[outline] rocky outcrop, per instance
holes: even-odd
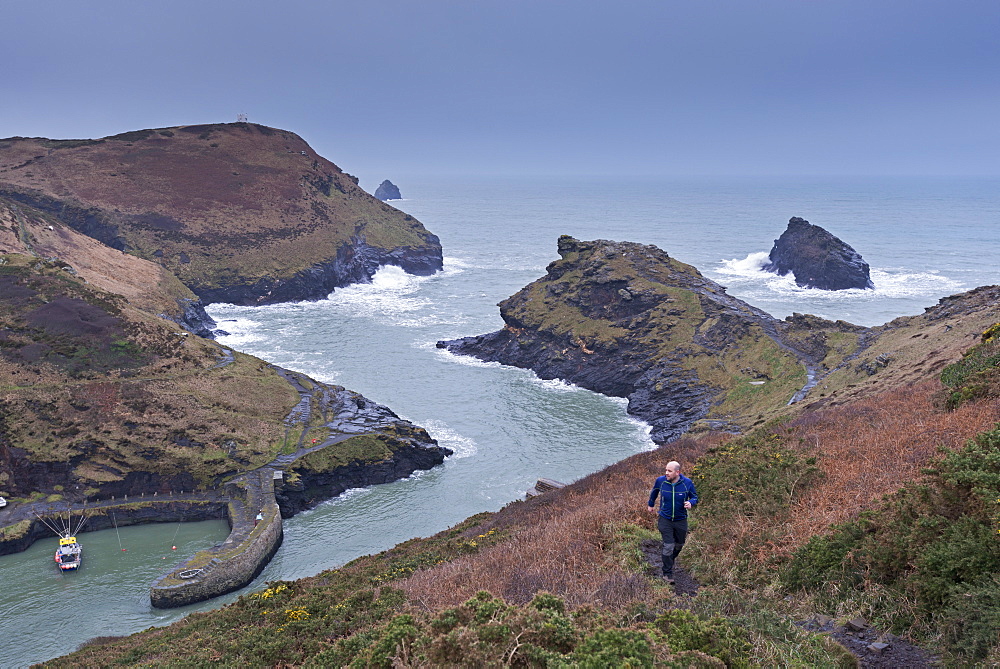
[[[442,261],[439,250],[416,247],[402,247],[389,250],[369,246],[363,239],[356,239],[341,246],[332,258],[302,270],[286,278],[267,276],[261,277],[252,282],[235,280],[217,288],[203,287],[197,291],[206,303],[222,302],[243,305],[260,305],[302,300],[317,300],[324,299],[337,288],[357,283],[368,283],[381,265],[395,265],[412,274],[423,276],[429,275],[441,269]]]
[[[416,219],[372,197],[357,185],[358,180],[318,154],[299,136],[286,131],[248,123],[185,126],[137,131],[96,140],[56,140],[16,137],[0,139],[0,196],[110,247],[162,266],[205,302],[224,301],[247,305],[324,298],[336,287],[369,279],[380,265],[393,264],[415,274],[430,274],[442,268],[441,242]]]
[[[315,506],[323,501],[338,496],[349,489],[358,488],[400,480],[408,477],[418,470],[427,470],[443,463],[445,457],[453,453],[448,449],[439,446],[427,447],[406,445],[396,450],[391,458],[379,462],[369,463],[355,461],[328,471],[316,470],[306,466],[290,468],[295,474],[295,481],[284,483],[277,488],[275,496],[283,517],[287,518]]]
[[[374,196],[378,199],[383,201],[390,200],[397,200],[402,198],[398,187],[388,180],[384,180],[375,191]]]
[[[274,368],[300,393],[301,401],[285,422],[292,429],[301,429],[294,452],[278,456],[270,465],[288,470],[289,474],[276,488],[276,497],[283,517],[288,517],[351,489],[398,480],[409,476],[418,470],[427,470],[442,463],[453,451],[437,444],[424,429],[400,418],[389,408],[342,387],[318,383],[302,374],[280,368]]]
[[[827,290],[870,289],[875,286],[870,278],[869,266],[853,248],[821,227],[814,225],[799,217],[792,217],[789,222],[788,227],[776,241],[769,254],[769,261],[762,269],[784,276],[791,272],[798,286]]]
[[[546,275],[499,304],[505,327],[496,333],[437,343],[452,352],[534,370],[542,379],[560,378],[603,394],[629,398],[628,412],[651,424],[653,440],[660,443],[671,441],[700,419],[712,420],[710,424],[734,430],[763,418],[769,407],[783,406],[807,380],[807,367],[817,365],[827,351],[802,351],[784,331],[795,328],[790,324],[779,330],[777,321],[764,312],[726,294],[725,289],[654,246],[604,240],[581,241],[563,235],[557,244],[561,258],[548,266]]]
[[[183,312],[180,318],[176,319],[176,322],[188,331],[199,336],[207,338],[214,338],[214,332],[217,325],[216,321],[206,312],[203,302],[200,300],[180,300],[183,307]],[[175,320],[168,315],[163,314],[163,317]]]

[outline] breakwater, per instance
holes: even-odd
[[[274,497],[274,470],[266,467],[246,474],[226,484],[225,490],[229,499],[227,509],[231,532],[227,540],[207,550],[198,552],[157,579],[150,588],[150,602],[156,608],[172,608],[205,600],[239,589],[251,582],[265,567],[279,547],[283,537],[281,514]]]

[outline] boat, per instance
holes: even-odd
[[[60,538],[58,547],[55,553],[54,559],[58,567],[63,571],[76,570],[81,566],[82,560],[82,547],[77,541],[75,536],[70,536],[69,532],[65,532]]]
[[[82,547],[76,538],[76,534],[80,532],[87,519],[85,506],[84,510],[74,530],[72,519],[72,509],[67,509],[67,514],[65,519],[58,515],[55,519],[48,519],[35,512],[36,517],[59,537],[59,544],[54,556],[54,561],[61,571],[78,570],[82,563]]]

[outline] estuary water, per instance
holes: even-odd
[[[654,244],[727,287],[731,293],[780,318],[799,311],[870,326],[920,312],[942,297],[1000,280],[1000,181],[980,179],[710,179],[611,181],[604,179],[436,179],[389,174],[406,198],[390,204],[414,216],[442,239],[445,269],[432,277],[412,277],[393,267],[382,268],[371,283],[336,290],[327,300],[252,308],[215,304],[208,310],[226,333],[219,342],[315,378],[356,390],[421,426],[456,453],[441,466],[399,482],[349,492],[285,522],[285,542],[261,576],[243,592],[261,588],[266,581],[304,577],[417,536],[428,536],[480,511],[496,510],[518,498],[541,476],[569,482],[652,446],[646,426],[626,416],[624,400],[608,398],[556,381],[540,381],[530,372],[455,356],[435,348],[435,341],[494,331],[503,325],[495,304],[544,274],[560,234]],[[42,541],[23,554],[0,557],[0,613],[4,617],[0,667],[19,666],[65,653],[93,636],[126,634],[232,601],[239,593],[182,609],[161,611],[150,608],[145,592],[163,565],[172,564],[164,547],[175,543],[184,554],[225,536],[225,522],[149,526],[82,534],[86,558],[80,573],[60,576],[52,565],[52,547]],[[820,225],[853,246],[871,266],[876,290],[829,293],[796,288],[793,281],[758,270],[792,215]],[[637,504],[645,502],[645,482],[634,490]],[[130,551],[120,552],[118,536]]]

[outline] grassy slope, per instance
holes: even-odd
[[[217,612],[192,616],[171,626],[121,639],[103,639],[68,658],[79,663],[180,665],[223,658],[259,666],[277,664],[386,666],[398,662],[585,663],[583,652],[598,653],[608,663],[721,666],[850,666],[850,660],[824,637],[806,633],[792,623],[817,611],[844,619],[860,614],[919,640],[938,643],[950,662],[1000,658],[990,616],[1000,615],[1000,584],[975,566],[937,574],[934,593],[953,593],[940,617],[924,612],[926,573],[883,548],[901,543],[918,558],[953,523],[987,533],[965,532],[964,543],[942,542],[945,548],[981,560],[995,560],[997,509],[992,502],[1000,458],[1000,439],[980,436],[977,447],[966,447],[969,440],[994,428],[1000,416],[996,394],[961,392],[966,386],[996,388],[982,380],[1000,377],[992,338],[966,357],[963,369],[945,374],[955,390],[946,391],[937,379],[937,357],[926,360],[927,346],[952,362],[963,358],[949,339],[928,344],[930,338],[960,330],[967,349],[974,324],[1000,317],[995,301],[974,295],[948,313],[907,319],[886,330],[894,361],[858,383],[843,383],[818,402],[793,408],[786,417],[741,437],[709,433],[682,439],[664,450],[637,455],[552,493],[474,518],[434,537],[409,541],[391,550],[294,583],[278,583]],[[688,463],[702,498],[682,562],[704,584],[695,600],[680,597],[647,576],[638,542],[657,536],[644,509],[648,486],[669,457]],[[859,545],[859,567],[825,576],[822,570],[851,564],[843,559],[809,562]],[[953,453],[915,493],[906,492],[941,449]],[[970,507],[950,502],[930,509],[920,500],[943,494],[948,499],[983,499]],[[923,533],[907,535],[915,520],[900,518],[900,508],[927,519]],[[957,392],[965,401],[946,412],[944,401]],[[796,579],[796,574],[824,575],[818,583]],[[876,567],[892,575],[892,582],[874,576]],[[860,532],[869,542],[844,541]]]
[[[197,299],[195,295],[173,275],[158,265],[118,251],[72,229],[54,217],[8,198],[0,197],[0,253],[16,253],[50,259],[55,258],[64,259],[82,279],[103,289],[126,297],[133,306],[154,314],[165,314],[176,319],[182,315],[181,302]]]
[[[238,354],[233,364],[216,368],[222,357],[217,344],[178,332],[178,326],[131,307],[125,299],[84,283],[57,264],[19,255],[4,255],[0,273],[5,300],[0,301],[0,391],[3,397],[1,438],[9,445],[23,450],[31,462],[69,463],[69,471],[53,477],[49,484],[79,485],[93,493],[105,483],[121,480],[129,471],[149,471],[166,478],[189,475],[201,486],[230,471],[267,462],[276,454],[284,434],[282,420],[299,398],[286,382],[260,360]],[[24,489],[28,481],[9,476],[5,467],[0,489],[14,497],[40,491]]]
[[[73,204],[115,227],[132,253],[166,267],[197,292],[239,281],[251,283],[260,277],[284,278],[336,256],[338,248],[354,237],[364,238],[369,245],[382,248],[423,247],[437,243],[418,221],[365,193],[353,178],[316,153],[296,134],[253,124],[236,123],[137,131],[98,140],[50,140],[35,138],[0,139],[0,183]]]

